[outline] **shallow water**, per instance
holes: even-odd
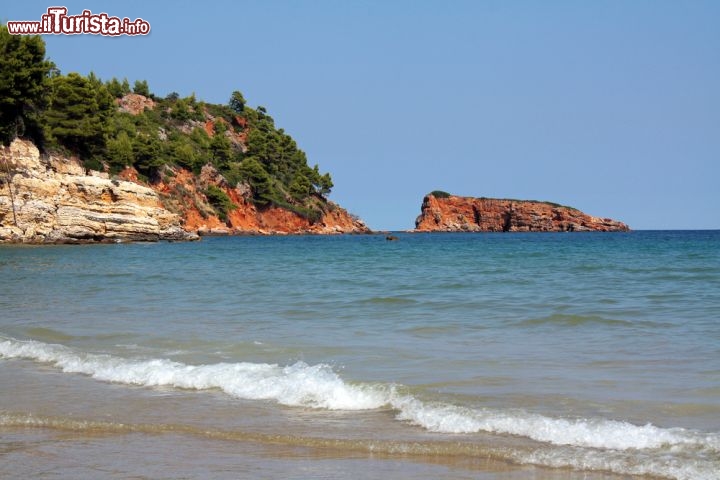
[[[0,478],[39,478],[424,478],[613,479],[639,475],[681,479],[718,479],[720,468],[720,232],[635,232],[623,234],[399,234],[400,242],[386,242],[383,236],[207,238],[198,243],[0,248],[0,459]]]

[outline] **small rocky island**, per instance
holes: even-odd
[[[596,217],[584,213],[574,208],[548,202],[524,200],[464,197],[451,195],[444,192],[437,191],[429,194],[424,197],[420,215],[416,219],[416,232],[571,232],[594,231],[615,232],[630,231],[629,225],[609,218]]]

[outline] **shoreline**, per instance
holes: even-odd
[[[557,234],[607,234],[630,233],[641,231],[654,232],[669,232],[718,231],[711,229],[705,230],[635,230],[606,232],[600,231],[578,231],[574,232],[562,231],[517,231],[513,232],[491,231],[454,231],[392,230],[357,232],[321,233],[317,232],[272,232],[266,233],[249,231],[245,232],[224,233],[216,232],[199,232],[187,239],[166,238],[150,239],[122,239],[109,237],[100,239],[80,239],[45,241],[0,241],[0,246],[19,246],[23,245],[32,246],[93,245],[175,243],[201,242],[205,238],[259,237],[322,237],[371,236],[384,237],[388,241],[396,241],[402,239],[394,236],[398,234],[414,236],[427,234],[434,235],[451,235],[455,234],[468,235],[484,235],[489,234],[494,235],[523,234],[538,235]]]

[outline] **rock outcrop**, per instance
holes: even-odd
[[[155,106],[155,102],[151,99],[139,94],[130,93],[117,100],[117,104],[122,111],[135,115],[142,113],[146,108],[152,110]]]
[[[177,240],[198,239],[197,235],[186,232],[182,227],[180,217],[163,208],[157,193],[150,188],[126,181],[111,179],[106,173],[94,172],[87,173],[79,161],[60,157],[41,157],[37,148],[29,141],[15,140],[10,146],[0,148],[0,243],[79,243],[102,242]]]
[[[186,231],[203,235],[282,234],[328,234],[367,233],[371,230],[358,218],[350,214],[339,206],[319,195],[309,201],[310,205],[298,206],[293,199],[287,198],[285,207],[269,205],[260,206],[252,201],[253,193],[249,184],[230,185],[224,177],[210,164],[206,164],[198,176],[180,167],[164,165],[155,179],[147,185],[158,193],[164,207],[181,217]],[[229,120],[219,116],[214,116],[204,111],[205,121],[189,120],[179,127],[180,131],[189,135],[197,128],[202,128],[211,139],[216,135],[216,126],[220,123],[225,125],[221,130],[232,146],[243,152],[247,151],[248,120],[238,115]],[[153,100],[136,94],[128,94],[118,101],[119,109],[138,116],[146,109],[156,108]],[[212,186],[218,188],[226,194],[233,207],[221,216],[206,196],[207,189]],[[119,174],[122,179],[141,184],[139,174],[131,166]],[[238,132],[233,126],[241,127]]]
[[[210,165],[206,165],[198,176],[184,169],[166,167],[161,173],[161,180],[151,186],[159,193],[166,208],[180,215],[184,220],[184,228],[188,231],[195,232],[201,235],[235,235],[334,234],[369,233],[370,229],[358,218],[336,204],[321,198],[316,199],[320,214],[315,218],[289,209],[272,205],[262,206],[256,205],[252,200],[252,188],[247,184],[229,185],[225,178]],[[233,206],[227,213],[226,218],[221,219],[216,210],[209,202],[204,192],[212,185],[219,188],[227,195]],[[136,178],[136,174],[130,168],[121,174],[125,178]]]
[[[367,233],[371,230],[359,219],[333,203],[318,197],[321,215],[315,217],[276,206],[259,206],[251,201],[252,192],[248,184],[231,185],[211,166],[206,166],[199,176],[180,168],[165,167],[160,180],[148,185],[142,184],[135,169],[127,168],[114,180],[106,173],[92,171],[87,172],[79,160],[53,156],[42,156],[31,142],[16,139],[11,145],[0,149],[0,243],[83,243],[129,241],[194,240],[200,235],[275,234],[326,234]],[[211,184],[227,193],[233,205],[226,218],[221,218],[204,193]]]
[[[588,215],[576,209],[547,202],[466,197],[429,194],[424,197],[420,215],[416,220],[416,231],[423,232],[439,231],[452,232],[520,232],[535,231],[542,232],[591,231],[628,231],[629,227],[624,223],[607,218],[601,218]]]

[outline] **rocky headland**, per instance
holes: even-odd
[[[0,243],[79,243],[170,240],[175,241],[196,240],[202,235],[263,234],[318,234],[365,233],[370,231],[363,222],[329,200],[320,218],[310,219],[290,210],[274,206],[259,207],[252,202],[249,187],[243,184],[232,186],[209,164],[199,176],[181,168],[165,167],[155,183],[142,183],[134,169],[128,168],[113,178],[107,173],[86,169],[78,159],[41,154],[33,143],[19,139],[0,149]],[[221,219],[204,192],[211,184],[227,194],[233,204],[228,206],[227,218]]]
[[[231,185],[213,166],[208,164],[202,168],[200,175],[196,175],[185,169],[173,167],[165,167],[160,173],[160,179],[150,186],[160,195],[165,207],[181,216],[185,230],[203,235],[263,235],[367,233],[371,231],[360,218],[350,214],[334,202],[318,198],[318,204],[322,205],[321,214],[314,218],[292,210],[271,204],[262,206],[253,202],[251,186],[245,183]],[[206,193],[211,186],[225,193],[230,201],[224,218],[221,218],[217,211],[209,202]],[[120,173],[121,178],[136,179],[137,175],[133,169],[129,168]]]
[[[443,192],[436,192],[424,197],[420,215],[416,218],[416,232],[535,232],[630,231],[628,225],[612,219],[592,216],[573,208],[549,202],[503,199],[464,197],[450,195]]]

